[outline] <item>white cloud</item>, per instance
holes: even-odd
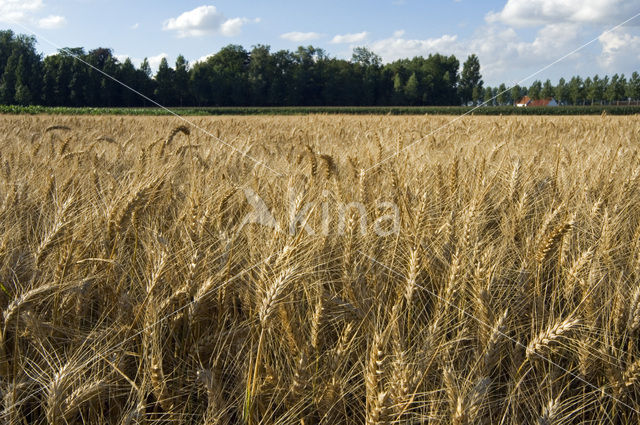
[[[147,57],[148,62],[152,72],[152,75],[156,73],[163,57],[169,59],[169,55],[164,52],[154,56]],[[124,63],[128,57],[135,67],[139,68],[143,61],[143,59],[138,57],[132,57],[126,54],[114,54],[114,56],[120,63]],[[173,67],[173,63],[169,62],[169,66]]]
[[[168,60],[169,55],[163,52],[155,56],[148,57],[148,61],[151,68],[154,72],[158,69],[160,63],[163,58],[167,58]]]
[[[43,0],[0,0],[0,22],[5,22],[9,23],[16,22],[22,22],[30,25],[34,25],[44,29],[57,29],[66,25],[66,17],[57,15],[50,15],[39,18],[40,13],[45,7]]]
[[[214,6],[208,6],[204,5],[183,13],[177,17],[166,20],[163,24],[163,30],[176,31],[179,37],[197,37],[212,34],[219,34],[229,37],[238,35],[241,31],[243,25],[250,22],[259,22],[259,19],[235,18],[228,19]]]
[[[195,63],[205,62],[211,57],[215,55],[215,53],[212,53],[202,56],[195,61]]]
[[[140,25],[139,23],[136,23],[132,25],[131,26],[130,28],[134,30],[138,29]]]
[[[290,41],[295,42],[304,42],[317,39],[323,36],[319,33],[313,32],[289,32],[281,35],[280,34],[280,38]]]
[[[512,28],[507,28],[490,25],[478,29],[471,40],[459,43],[453,52],[462,63],[470,53],[478,54],[482,68],[482,73],[486,82],[493,85],[497,82],[508,82],[507,79],[515,77],[520,80],[535,73],[581,45],[579,24],[551,24],[543,27],[538,30],[532,40],[525,40]],[[565,69],[561,73],[567,74],[567,69],[574,69],[585,59],[582,52],[577,52],[565,59],[561,62],[522,83],[530,84],[533,79],[548,78],[549,74],[557,73],[560,68]]]
[[[30,17],[34,13],[40,10],[44,7],[44,2],[41,0],[0,0],[0,21],[7,22],[18,21],[22,21]]]
[[[501,12],[490,12],[485,16],[488,23],[499,22],[516,27],[538,26],[562,22],[597,24],[617,24],[640,11],[637,0],[508,0]]]
[[[438,38],[420,39],[403,39],[404,31],[396,31],[392,37],[376,41],[370,44],[373,51],[382,56],[385,61],[393,61],[399,59],[417,56],[426,56],[430,53],[435,53],[450,54],[458,48],[457,35],[444,35]]]
[[[367,31],[364,31],[359,33],[352,33],[334,36],[330,43],[336,44],[351,43],[358,43],[363,41],[367,38],[369,34]]]
[[[634,70],[640,60],[640,36],[630,34],[622,29],[617,30],[601,34],[598,40],[602,47],[602,52],[598,59],[599,64],[608,71],[613,72],[621,72]]]
[[[127,55],[118,54],[114,54],[114,56],[119,62],[124,63],[128,57],[133,63],[133,61],[134,60]]]
[[[392,37],[372,42],[368,45],[374,52],[382,56],[385,62],[437,53],[448,55],[454,54],[462,64],[470,54],[474,53],[478,55],[482,67],[481,71],[485,81],[492,84],[514,75],[521,78],[527,76],[558,59],[561,55],[574,49],[579,46],[579,24],[550,24],[539,29],[531,41],[523,40],[514,29],[495,25],[489,25],[479,28],[470,39],[460,39],[456,34],[444,35],[438,38],[418,39],[406,39],[403,31],[396,31]],[[581,56],[577,54],[567,59],[567,63],[573,63]],[[544,73],[536,78],[545,77]]]
[[[227,20],[222,24],[220,29],[220,33],[225,36],[230,37],[239,35],[241,32],[242,26],[248,23],[256,23],[260,22],[260,18],[253,19],[241,18],[233,18]]]
[[[48,17],[42,18],[38,20],[38,27],[45,29],[58,29],[64,27],[66,24],[66,19],[64,16],[54,15],[49,15]]]

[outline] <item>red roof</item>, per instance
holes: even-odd
[[[531,100],[528,96],[524,96],[524,97],[520,99],[520,100],[515,103],[517,104],[521,104],[528,105]]]
[[[530,106],[549,106],[547,105],[551,102],[552,98],[547,98],[545,99],[541,99],[532,101],[529,105]]]

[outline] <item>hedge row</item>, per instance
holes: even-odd
[[[424,114],[443,115],[460,115],[469,113],[475,115],[599,115],[603,113],[614,115],[631,115],[640,113],[640,106],[617,106],[596,105],[592,106],[529,107],[525,108],[518,108],[510,106],[488,107],[392,107],[234,107],[170,108],[175,113],[181,115],[292,115],[321,114],[348,114],[355,115],[359,114],[390,115],[420,115]],[[150,115],[154,116],[171,115],[167,110],[160,108],[84,108],[0,105],[0,114],[53,114],[76,115]]]

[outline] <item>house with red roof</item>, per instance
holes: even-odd
[[[528,96],[524,96],[524,97],[517,101],[515,105],[517,107],[543,106],[558,106],[558,102],[554,99],[550,97],[550,98],[534,100]]]

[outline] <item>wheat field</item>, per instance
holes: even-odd
[[[0,116],[0,395],[2,424],[39,424],[517,424],[638,423],[640,416],[640,127],[639,117],[465,117],[430,135],[453,117],[320,116],[194,118],[190,125],[173,118],[26,116]]]

